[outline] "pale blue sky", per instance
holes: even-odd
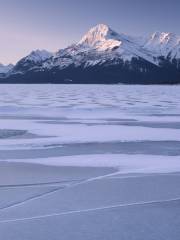
[[[157,30],[162,31],[174,32],[180,35],[180,1],[178,0],[120,0],[91,0],[89,1],[81,0],[0,0],[0,62],[5,63],[13,62],[14,63],[22,57],[26,55],[33,49],[46,49],[52,51],[62,48],[74,42],[79,41],[83,34],[91,27],[99,23],[103,23],[107,24],[116,31],[136,35],[147,35]]]

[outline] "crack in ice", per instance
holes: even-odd
[[[180,198],[176,198],[172,199],[160,200],[149,201],[130,203],[114,205],[106,206],[105,207],[91,208],[83,210],[77,210],[64,212],[49,214],[36,216],[32,217],[20,218],[5,220],[0,221],[0,225],[2,223],[9,223],[25,221],[35,220],[39,220],[51,217],[62,216],[81,213],[86,213],[90,212],[106,210],[111,209],[126,207],[134,206],[145,205],[153,204],[166,203],[174,201],[180,201]]]

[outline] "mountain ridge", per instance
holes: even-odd
[[[22,59],[8,72],[3,77],[4,82],[14,82],[37,83],[42,82],[65,83],[141,83],[145,84],[156,83],[180,83],[180,37],[171,33],[157,32],[142,41],[140,39],[123,34],[118,33],[105,24],[99,24],[92,28],[82,37],[80,41],[75,44],[71,45],[64,49],[61,49],[55,53],[51,53],[45,50],[40,50],[32,51],[29,55]]]

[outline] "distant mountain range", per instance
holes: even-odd
[[[114,31],[106,25],[99,24],[88,31],[79,42],[68,47],[60,50],[55,53],[51,53],[45,50],[37,50],[32,52],[27,56],[20,60],[15,66],[11,65],[6,66],[0,65],[0,83],[88,83],[113,84],[117,83],[140,84],[175,84],[180,83],[180,37],[172,33],[157,32],[147,37],[132,37],[124,34],[120,34]]]

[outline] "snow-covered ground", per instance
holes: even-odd
[[[114,86],[96,85],[2,85],[0,89],[0,240],[33,240],[60,239],[64,240],[81,239],[122,239],[149,240],[156,239],[179,240],[180,235],[179,227],[180,182],[180,86],[130,86],[118,85]]]

